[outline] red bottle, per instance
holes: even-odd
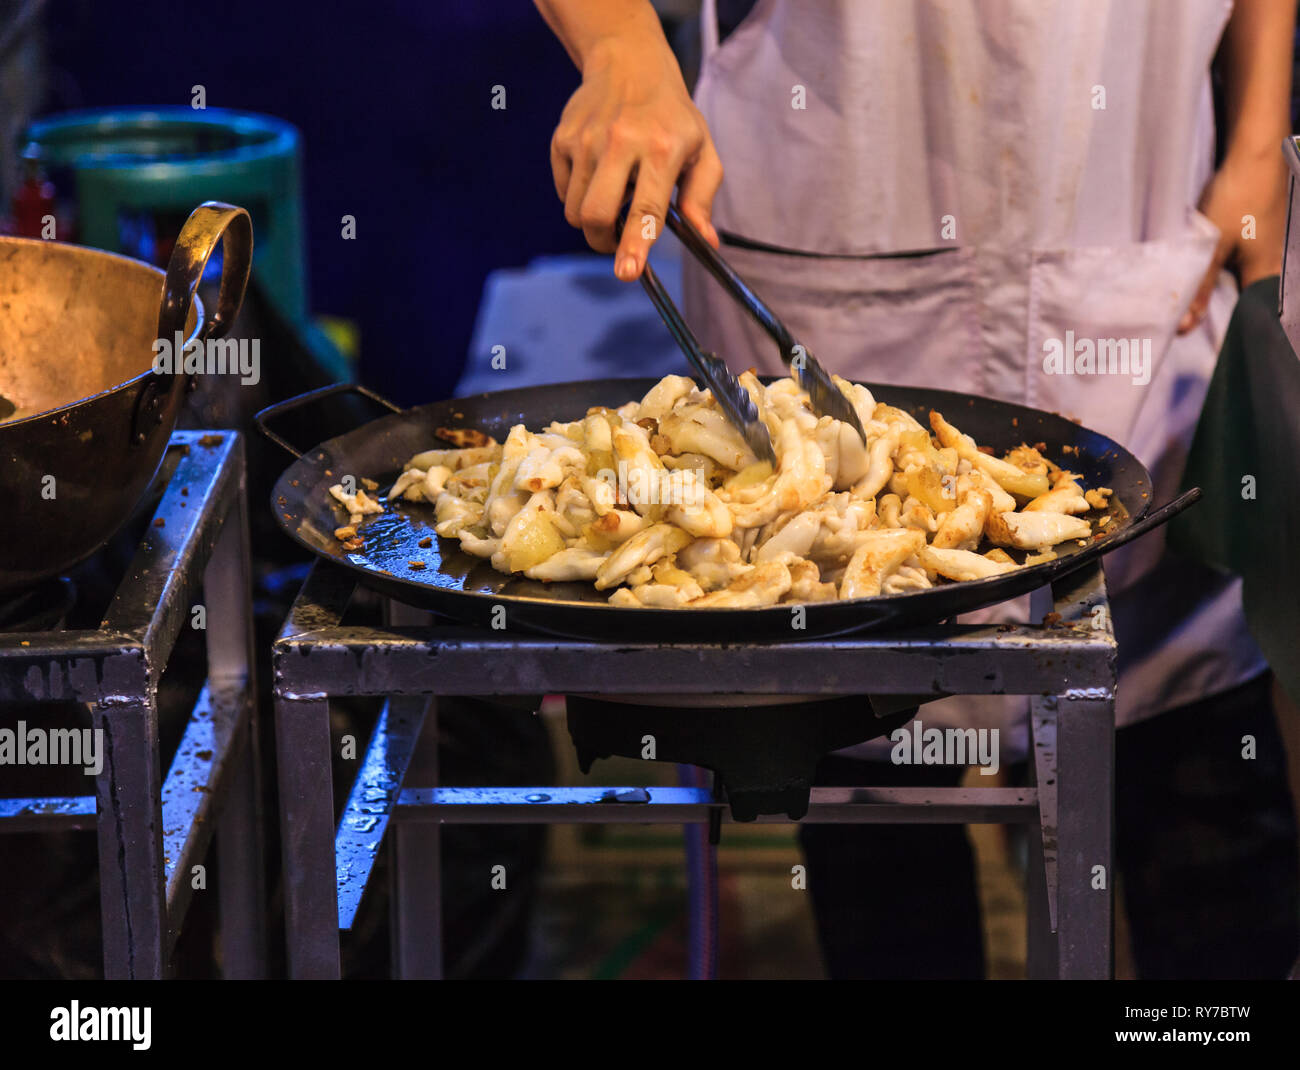
[[[46,229],[46,220],[55,216],[55,188],[45,175],[41,167],[39,147],[32,142],[22,152],[24,179],[11,200],[11,232],[14,236],[33,238],[68,237]]]

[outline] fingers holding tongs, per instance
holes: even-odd
[[[866,436],[856,411],[809,349],[797,341],[781,320],[681,214],[675,204],[669,204],[666,224],[687,249],[770,336],[777,344],[782,360],[795,369],[799,383],[808,392],[812,409],[819,415],[828,415],[852,426],[865,444]]]

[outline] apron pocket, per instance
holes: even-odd
[[[1200,218],[1196,223],[1197,233],[1176,240],[1034,252],[1031,256],[1024,403],[1069,417],[1126,445],[1174,335],[1178,320],[1189,304],[1209,264],[1218,236],[1212,225]]]
[[[851,380],[923,386],[941,384],[948,389],[974,391],[978,388],[981,345],[977,281],[972,250],[954,248],[904,257],[871,258],[810,256],[723,245],[722,254],[828,370]],[[772,340],[688,254],[683,259],[683,296],[686,316],[706,348],[719,354],[735,370],[752,365],[768,375],[788,372]]]

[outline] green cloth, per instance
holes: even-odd
[[[1172,520],[1168,536],[1171,549],[1242,577],[1244,609],[1249,629],[1291,699],[1300,701],[1300,493],[1297,461],[1300,457],[1300,360],[1284,333],[1278,317],[1278,277],[1256,281],[1242,292],[1230,322],[1190,451],[1182,489],[1200,485],[1206,494],[1201,502]]]

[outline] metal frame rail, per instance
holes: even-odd
[[[243,440],[234,432],[177,431],[171,437],[159,477],[166,482],[155,515],[98,629],[0,633],[0,718],[9,702],[76,700],[90,705],[92,728],[102,730],[105,759],[93,795],[58,798],[0,798],[0,832],[94,829],[98,832],[104,972],[109,979],[163,978],[192,896],[192,867],[202,861],[215,831],[221,855],[217,880],[223,974],[231,978],[257,978],[266,975],[264,872]],[[182,627],[191,626],[193,605],[205,606],[208,675],[164,779],[160,760],[157,685]]]
[[[615,695],[647,691],[686,695],[804,693],[939,697],[952,694],[1031,695],[1032,786],[1024,788],[814,788],[805,822],[1018,823],[1033,825],[1028,878],[1028,964],[1031,977],[1108,978],[1112,969],[1112,841],[1115,645],[1101,569],[1095,564],[1059,581],[1050,592],[1059,620],[1050,626],[946,624],[896,633],[784,642],[598,643],[429,623],[428,615],[390,601],[390,625],[378,629],[341,624],[356,581],[327,562],[315,563],[273,648],[274,686],[290,976],[336,979],[340,974],[339,931],[350,929],[385,832],[391,822],[394,971],[401,977],[440,977],[439,829],[449,823],[686,823],[729,817],[726,805],[699,789],[471,788],[403,783],[420,734],[433,735],[437,695],[503,695],[576,692]],[[387,697],[336,828],[332,801],[330,696]]]

